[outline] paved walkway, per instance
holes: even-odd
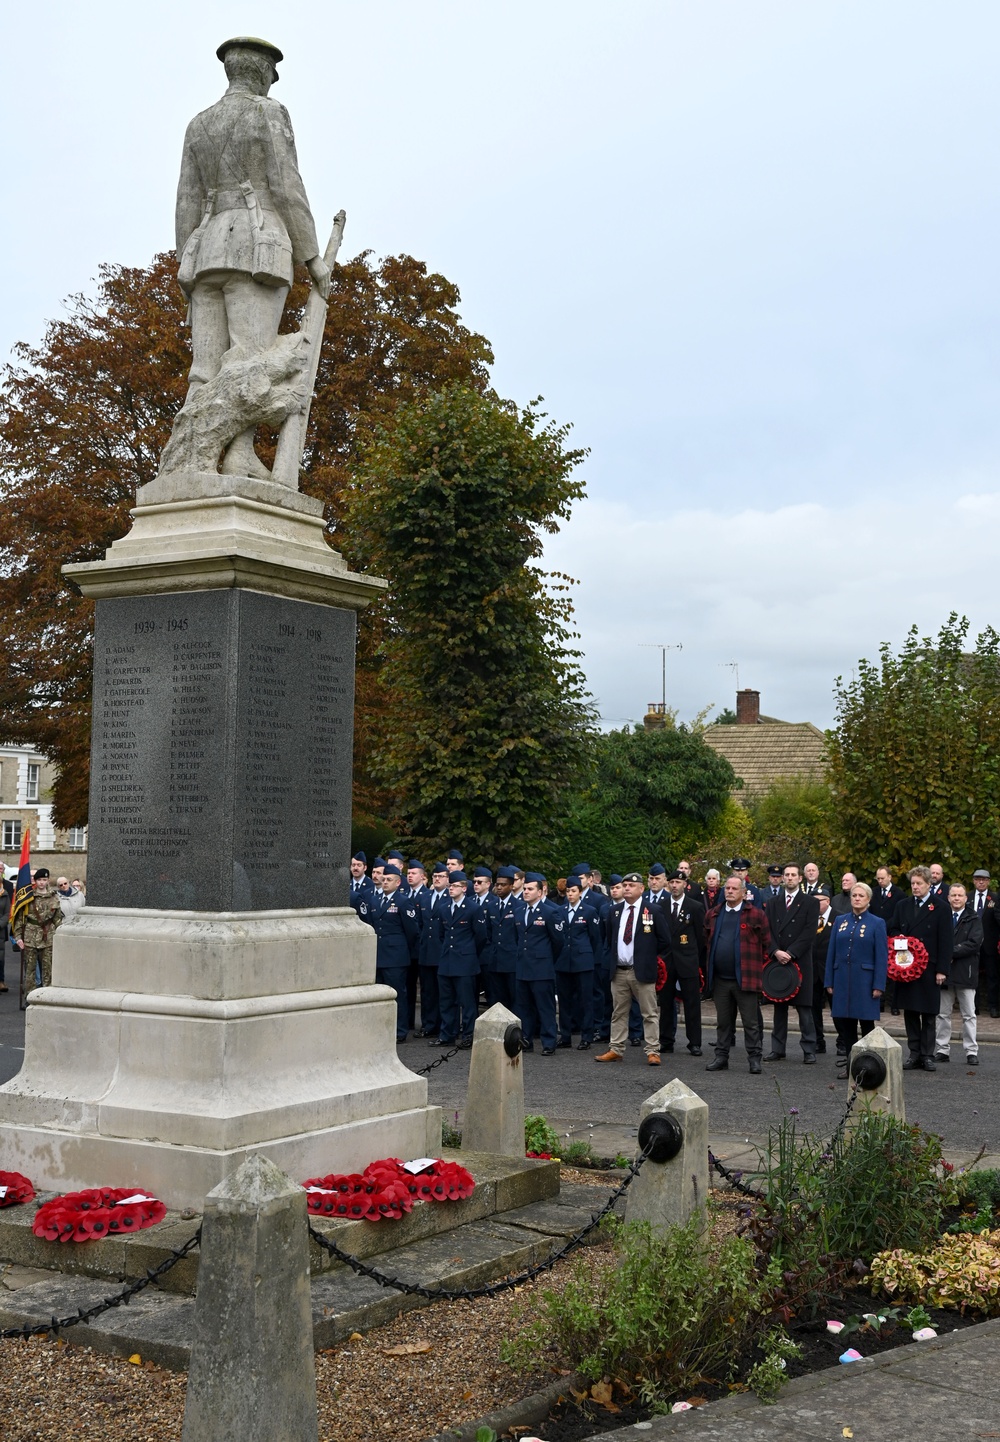
[[[1000,1321],[992,1321],[925,1343],[910,1343],[872,1358],[818,1372],[789,1383],[773,1406],[763,1406],[751,1395],[739,1395],[694,1410],[600,1434],[600,1442],[657,1442],[667,1438],[715,1439],[719,1442],[839,1442],[844,1437],[859,1442],[976,1442],[985,1438],[1000,1438]]]

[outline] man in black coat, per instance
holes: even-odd
[[[941,991],[940,1009],[936,1024],[935,1061],[947,1063],[950,1059],[952,996],[958,1000],[963,1025],[962,1040],[967,1066],[978,1066],[978,1049],[975,1004],[975,996],[983,937],[982,922],[968,903],[969,899],[965,888],[960,882],[950,885],[948,897],[953,925],[953,948],[950,982]]]
[[[672,959],[671,941],[665,906],[646,900],[643,894],[643,877],[637,872],[630,872],[623,877],[624,899],[611,906],[604,919],[605,934],[611,948],[612,968],[611,987],[614,1004],[609,1051],[594,1058],[599,1062],[622,1061],[628,1040],[628,1015],[633,998],[638,1002],[641,1012],[647,1064],[660,1066],[658,1009],[655,986],[658,970],[657,961],[660,956],[669,970]]]
[[[829,894],[825,891],[819,891],[814,896],[819,910],[812,952],[813,985],[812,1008],[816,1038],[816,1053],[826,1053],[826,1042],[824,1032],[823,1014],[826,997],[825,984],[825,969],[833,918]]]
[[[765,907],[772,938],[772,957],[781,962],[795,962],[802,975],[801,987],[792,1002],[774,1002],[771,1051],[765,1059],[769,1061],[784,1060],[786,1054],[789,1006],[794,1004],[799,1018],[800,1038],[804,1064],[815,1064],[816,1036],[813,1008],[813,982],[812,959],[819,909],[816,898],[801,891],[801,874],[797,865],[789,864],[782,869],[782,894],[767,899]]]
[[[982,924],[983,932],[983,942],[981,946],[977,1003],[977,1010],[981,1010],[988,1006],[990,1016],[996,1018],[1000,1015],[1000,930],[996,907],[996,896],[990,885],[990,872],[984,868],[979,868],[973,874],[973,890],[969,902],[971,908]]]
[[[912,937],[922,942],[928,951],[928,963],[922,975],[913,981],[896,983],[897,1004],[903,1008],[909,1054],[903,1065],[903,1070],[922,1069],[935,1072],[934,1051],[935,1026],[940,1004],[940,987],[949,980],[954,926],[949,905],[930,895],[931,876],[928,866],[918,865],[909,874],[912,895],[899,900],[888,928],[890,935],[890,950],[894,950],[892,936]]]
[[[691,897],[684,872],[679,868],[668,875],[669,899],[661,903],[661,909],[666,912],[671,938],[671,956],[667,964],[666,982],[659,993],[660,1014],[659,1025],[660,1052],[674,1052],[677,1019],[676,999],[679,992],[684,1007],[687,1050],[694,1056],[702,1055],[701,996],[705,949],[703,906]]]
[[[876,872],[870,905],[872,914],[884,920],[888,928],[898,903],[906,894],[904,890],[893,882],[892,875],[888,867],[880,866]],[[896,997],[896,983],[894,979],[888,978],[883,1001],[883,1014],[886,1008],[895,1016],[900,1015]]]

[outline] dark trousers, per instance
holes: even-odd
[[[436,966],[421,965],[419,968],[421,1029],[426,1036],[436,1036],[440,1028],[440,1013],[438,979],[438,970]]]
[[[452,1043],[457,1040],[472,1040],[477,1013],[476,976],[447,976],[438,974],[438,983],[440,1018],[440,1040],[444,1043]]]
[[[407,977],[408,995],[408,1013],[407,1020],[409,1029],[415,1029],[416,1007],[418,986],[420,979],[420,968],[417,961],[413,960],[410,964]]]
[[[859,1028],[861,1037],[866,1035],[873,1030],[876,1024],[873,1020],[842,1017],[835,1017],[834,1024],[845,1054],[848,1054],[857,1041]]]
[[[486,994],[488,1006],[501,1004],[513,1013],[517,1013],[516,1002],[516,980],[514,972],[488,972],[486,976]]]
[[[602,1040],[609,1040],[613,1002],[610,983],[610,964],[606,958],[595,965],[593,976],[593,993],[594,1029],[597,1037]]]
[[[594,1032],[593,1013],[593,971],[567,972],[557,970],[556,985],[559,1007],[559,1041],[571,1041],[574,1019],[578,1017],[581,1040],[592,1041]]]
[[[980,954],[979,982],[977,990],[977,1009],[988,1007],[991,1012],[1000,1007],[1000,957],[991,954],[984,948]],[[2,979],[2,971],[0,971],[0,979]]]
[[[546,1049],[555,1048],[557,1040],[555,998],[555,982],[550,980],[540,981],[527,981],[519,979],[516,984],[517,1010],[525,1042],[533,1042],[537,1034]]]
[[[672,1050],[675,1044],[677,1023],[677,987],[684,1005],[685,1031],[688,1046],[700,1048],[702,1044],[701,999],[701,983],[699,977],[678,977],[668,968],[667,980],[659,993],[659,1038],[661,1050]]]
[[[376,970],[376,982],[393,988],[396,992],[397,1008],[396,1037],[397,1041],[405,1040],[408,1029],[408,967],[395,967],[393,968],[380,968]]]
[[[772,1037],[772,1051],[777,1055],[784,1056],[786,1052],[788,1031],[788,1015],[791,1002],[773,1004]],[[801,1005],[795,1004],[800,1027],[800,1043],[804,1055],[816,1055],[816,1033],[812,1005]]]
[[[813,1017],[817,1052],[826,1052],[826,1047],[824,1028],[824,1007],[826,996],[822,975],[814,979],[814,984],[811,1010]]]
[[[762,1029],[758,996],[756,992],[743,990],[734,979],[715,979],[713,990],[713,998],[716,1008],[718,1020],[716,1044],[716,1057],[723,1060],[728,1059],[729,1051],[735,1043],[737,1013],[742,1023],[745,1046],[749,1060],[760,1060],[762,1053]]]
[[[911,1056],[923,1058],[933,1058],[935,1050],[935,1034],[936,1014],[928,1014],[904,1009],[904,1020],[908,1046]]]

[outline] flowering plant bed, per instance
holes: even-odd
[[[360,1174],[334,1174],[308,1179],[302,1184],[307,1193],[308,1212],[318,1215],[373,1221],[402,1218],[419,1201],[441,1202],[458,1200],[471,1196],[475,1185],[472,1175],[460,1164],[423,1158],[420,1163],[403,1164],[397,1158],[373,1162]]]
[[[19,1173],[0,1170],[0,1208],[21,1204],[31,1200],[35,1195],[35,1190],[29,1179]]]
[[[167,1208],[161,1201],[133,1188],[93,1188],[65,1194],[41,1204],[31,1226],[34,1235],[45,1240],[64,1242],[85,1242],[136,1231],[156,1224],[165,1216]]]

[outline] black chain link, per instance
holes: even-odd
[[[745,1172],[726,1168],[709,1148],[708,1154],[710,1164],[735,1190],[755,1200],[767,1200],[764,1193],[750,1186],[742,1180]],[[827,1151],[821,1156],[818,1166],[828,1165],[833,1158],[833,1150],[841,1138],[858,1096],[861,1089],[859,1081],[855,1080],[847,1101],[843,1116],[831,1136]]]
[[[374,1281],[381,1286],[430,1300],[468,1300],[494,1296],[522,1285],[549,1270],[581,1245],[609,1214],[634,1180],[648,1156],[648,1150],[629,1166],[629,1174],[590,1221],[569,1238],[565,1244],[542,1261],[513,1276],[476,1288],[463,1287],[455,1289],[433,1288],[407,1283],[386,1274],[352,1256],[309,1224],[309,1237],[330,1255],[347,1266],[357,1274]]]
[[[425,1075],[437,1067],[448,1061],[453,1057],[456,1056],[461,1048],[456,1047],[440,1055],[423,1068],[416,1070],[414,1074],[418,1076]]]
[[[16,1328],[0,1329],[0,1340],[25,1339],[39,1335],[54,1334],[84,1322],[88,1322],[107,1311],[129,1303],[133,1297],[156,1281],[192,1251],[201,1242],[202,1230],[200,1226],[198,1230],[181,1248],[172,1250],[169,1256],[155,1268],[147,1270],[144,1276],[135,1280],[117,1294],[67,1317],[61,1318],[52,1317],[48,1322]]]

